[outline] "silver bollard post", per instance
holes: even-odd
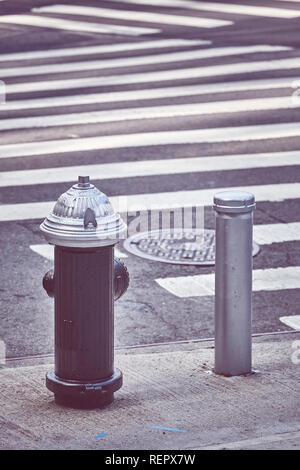
[[[251,322],[252,306],[251,302],[252,292],[252,277],[253,211],[255,207],[255,200],[252,194],[244,192],[229,191],[218,193],[214,196],[214,207],[216,218],[215,265],[215,373],[227,376],[233,376],[246,374],[252,372],[252,347]]]

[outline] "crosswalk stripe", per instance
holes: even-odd
[[[215,278],[214,274],[203,274],[201,275],[176,277],[160,278],[155,280],[159,285],[175,296],[182,298],[193,297],[210,296],[214,295],[214,286]],[[300,267],[296,266],[291,266],[289,267],[282,267],[267,269],[253,270],[253,291],[270,291],[292,289],[296,289],[300,288]]]
[[[208,11],[238,15],[244,15],[259,16],[273,18],[283,18],[288,19],[300,17],[300,10],[283,9],[281,8],[267,7],[259,5],[254,5],[256,6],[242,4],[216,3],[198,1],[180,0],[114,0],[112,1],[123,2],[133,4],[159,6],[190,8],[196,10]]]
[[[160,160],[131,161],[110,163],[39,169],[0,172],[0,187],[21,186],[40,184],[49,184],[76,181],[79,174],[90,174],[94,180],[116,179],[160,175],[171,175],[183,173],[218,171],[257,168],[277,167],[285,166],[300,165],[300,151],[293,151],[289,152],[284,152],[256,154],[231,155],[213,156],[205,157],[179,158]]]
[[[203,28],[212,28],[225,26],[234,24],[232,21],[198,17],[178,15],[173,15],[138,11],[118,10],[95,7],[90,7],[70,5],[50,5],[31,9],[33,12],[44,13],[64,14],[75,15],[108,18],[114,19],[127,20],[137,22],[149,22],[159,24],[163,24],[183,26]]]
[[[135,73],[119,75],[112,75],[100,77],[79,78],[58,80],[50,80],[34,82],[26,82],[10,84],[6,84],[7,93],[21,93],[37,91],[56,90],[79,88],[132,84],[152,82],[168,81],[212,77],[260,72],[266,72],[276,70],[288,70],[300,68],[300,57],[291,58],[252,62],[243,62],[219,65],[167,70],[151,72]],[[290,78],[292,84],[294,79]]]
[[[129,134],[97,136],[96,137],[74,138],[34,142],[21,143],[4,145],[0,146],[0,158],[9,158],[40,155],[50,155],[62,153],[104,149],[129,148],[185,144],[206,143],[218,143],[240,141],[249,141],[258,140],[275,139],[300,136],[300,122],[293,122],[291,123],[269,124],[250,126],[244,126],[226,127],[202,129],[180,130],[157,132],[144,132]]]
[[[35,15],[27,15],[6,15],[0,16],[0,23],[9,24],[17,24],[29,26],[67,30],[99,33],[108,34],[114,34],[136,36],[147,34],[153,34],[158,33],[162,30],[158,29],[141,27],[126,26],[107,24],[84,22],[55,18],[51,18]]]
[[[253,230],[254,238],[257,243],[261,245],[286,242],[293,241],[300,241],[300,222],[295,222],[291,223],[285,223],[262,225],[254,225]]]
[[[241,81],[196,85],[146,89],[115,92],[67,95],[69,96],[56,96],[50,97],[8,101],[0,109],[4,111],[27,109],[34,109],[50,107],[69,106],[89,104],[112,103],[126,101],[134,101],[167,98],[200,95],[235,91],[266,90],[282,88],[295,88],[296,82],[300,87],[300,78],[295,77],[292,82],[290,78],[281,78]]]
[[[211,206],[215,192],[218,192],[231,190],[251,192],[254,193],[257,202],[266,201],[274,202],[299,198],[300,194],[300,183],[289,183],[285,184],[255,185],[227,188],[213,188],[198,190],[142,194],[114,197],[111,198],[112,202],[120,212],[124,212],[127,207],[135,211],[145,210],[179,208],[198,206]]]
[[[300,330],[300,315],[295,315],[291,316],[284,316],[279,318],[280,321],[290,327],[296,330]]]
[[[128,211],[157,210],[201,206],[211,206],[215,192],[234,190],[239,191],[245,191],[253,193],[257,202],[266,201],[274,202],[299,198],[300,192],[300,183],[286,183],[288,184],[262,185],[258,185],[237,187],[213,188],[201,190],[180,191],[144,194],[117,196],[110,197],[110,201],[117,211],[121,213]],[[10,221],[36,219],[43,219],[53,208],[56,201],[50,201],[46,202],[41,202],[0,205],[0,221]]]
[[[20,76],[37,75],[59,73],[64,73],[88,70],[102,70],[119,67],[140,66],[138,65],[169,63],[182,61],[197,60],[216,57],[222,57],[241,54],[249,54],[263,52],[271,52],[290,51],[291,48],[283,46],[255,45],[254,46],[224,47],[195,50],[175,52],[171,52],[160,54],[142,56],[126,57],[110,59],[93,60],[56,64],[50,64],[33,66],[33,65],[18,67],[0,68],[0,74],[1,78]]]
[[[53,245],[45,244],[36,244],[34,245],[30,245],[30,249],[41,256],[49,260],[54,261],[54,247]],[[114,255],[119,258],[128,258],[128,255],[123,252],[116,246],[114,248]]]
[[[160,40],[155,40],[139,42],[122,43],[102,45],[80,46],[69,48],[64,48],[45,50],[17,52],[13,53],[1,54],[0,58],[0,62],[13,61],[18,61],[44,59],[58,57],[68,57],[84,55],[103,54],[120,52],[164,48],[187,47],[209,45],[213,42],[209,40],[169,39],[164,39]]]
[[[207,103],[182,104],[162,106],[156,106],[107,110],[101,111],[92,111],[81,113],[64,114],[29,117],[2,119],[0,122],[0,130],[5,130],[46,127],[60,126],[69,126],[79,124],[87,124],[111,122],[118,122],[132,120],[149,119],[173,117],[180,117],[196,115],[200,116],[203,115],[226,113],[247,112],[263,110],[272,110],[300,108],[300,100],[294,100],[289,96],[287,97],[273,97],[265,98],[219,101]]]

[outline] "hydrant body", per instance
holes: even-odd
[[[113,401],[114,392],[122,386],[122,373],[114,367],[114,314],[115,276],[114,245],[126,227],[119,215],[114,212],[105,195],[89,184],[88,177],[79,177],[79,182],[59,198],[53,211],[40,227],[50,242],[55,244],[53,286],[53,294],[55,301],[55,369],[46,375],[46,386],[55,394],[55,403],[78,408],[93,408],[106,406]],[[124,277],[119,297],[128,287],[128,276],[126,268],[119,267],[118,279]]]

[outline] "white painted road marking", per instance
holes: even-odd
[[[260,16],[270,18],[279,18],[288,19],[300,17],[300,10],[284,9],[280,8],[268,7],[258,5],[256,6],[241,4],[220,3],[184,0],[114,0],[112,1],[123,2],[133,4],[145,5],[158,6],[163,7],[161,6],[184,8],[188,8],[196,10],[208,11],[220,13],[220,12],[228,14],[241,15]],[[296,1],[298,0],[291,0]]]
[[[279,318],[281,322],[292,328],[296,330],[300,330],[300,315],[295,315],[291,316],[284,316]]]
[[[168,192],[132,195],[114,196],[110,197],[110,201],[114,207],[118,212],[168,209],[201,206],[211,206],[214,194],[217,192],[233,190],[250,192],[254,194],[257,202],[266,201],[275,202],[299,198],[300,190],[300,183],[287,183],[289,184],[266,185],[216,188],[197,190]],[[10,204],[0,205],[0,221],[13,221],[18,220],[41,219],[45,217],[54,207],[56,201],[50,201],[46,202]]]
[[[214,295],[215,274],[205,274],[201,275],[178,277],[159,278],[155,280],[159,285],[175,296],[182,298],[208,296]],[[289,266],[269,269],[253,270],[253,291],[270,291],[292,289],[296,289],[300,288],[300,266]]]
[[[294,222],[292,223],[285,223],[262,225],[254,225],[253,230],[253,235],[256,243],[263,245],[267,244],[288,242],[289,241],[300,241],[300,222]]]
[[[291,96],[285,97],[274,97],[251,99],[233,100],[188,104],[181,104],[162,106],[155,106],[131,108],[127,108],[99,111],[92,111],[81,113],[64,114],[4,119],[0,120],[0,130],[6,130],[32,128],[51,127],[60,126],[58,127],[69,126],[79,124],[92,124],[110,122],[121,122],[121,121],[180,117],[196,115],[197,116],[216,114],[258,111],[300,108],[300,100],[293,100]]]
[[[78,15],[83,16],[107,18],[125,20],[136,22],[149,22],[159,24],[163,24],[203,28],[212,28],[232,25],[233,21],[228,21],[209,18],[197,17],[193,16],[173,15],[164,14],[139,11],[118,10],[94,7],[63,5],[58,4],[41,7],[33,8],[32,12]]]
[[[54,247],[53,245],[45,244],[36,244],[34,245],[30,245],[30,249],[41,256],[49,260],[54,261]],[[121,252],[117,246],[115,246],[114,249],[114,255],[119,258],[128,258],[127,254]]]
[[[50,155],[62,153],[104,149],[140,147],[202,143],[214,143],[275,139],[300,136],[300,122],[291,122],[293,123],[273,124],[268,124],[253,126],[241,126],[186,130],[180,130],[157,132],[144,132],[129,134],[113,135],[94,137],[76,138],[12,144],[4,145],[0,146],[0,158],[9,158],[40,155]]]
[[[259,154],[252,154],[192,157],[179,158],[160,160],[131,161],[110,163],[39,169],[0,172],[0,187],[21,186],[40,184],[47,184],[69,182],[75,182],[79,174],[89,174],[95,180],[117,179],[122,178],[141,177],[157,175],[171,175],[188,173],[242,169],[276,167],[300,165],[300,151],[292,151],[288,152],[274,152]]]
[[[286,184],[254,185],[235,187],[213,188],[198,190],[143,194],[115,197],[112,198],[113,202],[121,213],[122,211],[122,205],[127,203],[131,210],[139,210],[171,208],[202,206],[211,206],[215,192],[218,192],[234,190],[239,191],[244,191],[253,193],[257,202],[266,201],[273,202],[299,198],[300,192],[300,183],[288,183]]]
[[[162,53],[164,54],[154,54],[143,56],[125,57],[109,59],[93,60],[87,60],[83,61],[54,64],[38,65],[34,66],[10,67],[0,69],[0,74],[1,78],[12,77],[28,76],[59,73],[64,73],[91,70],[103,70],[112,68],[136,66],[142,65],[167,63],[187,61],[218,57],[223,57],[241,54],[249,54],[263,52],[271,52],[290,51],[292,48],[281,46],[256,45],[252,46],[228,47],[211,48],[196,50]]]
[[[113,34],[134,36],[138,36],[144,34],[151,34],[158,33],[162,30],[151,28],[133,27],[117,25],[85,22],[67,20],[56,18],[51,18],[35,15],[27,15],[6,15],[0,16],[0,23],[9,24],[17,24],[42,28],[49,28],[65,30],[89,32],[107,34]]]
[[[295,83],[300,82],[300,77],[288,78],[282,78],[227,82],[211,84],[205,84],[182,86],[136,90],[72,95],[64,96],[57,96],[42,98],[7,101],[0,110],[7,111],[22,109],[43,108],[50,107],[82,105],[87,104],[109,103],[155,99],[175,97],[201,95],[234,91],[267,90],[281,88],[293,88]]]
[[[56,80],[33,82],[25,82],[13,84],[6,85],[7,93],[22,93],[36,91],[55,90],[105,86],[140,83],[180,80],[187,79],[211,77],[215,76],[232,75],[277,70],[287,70],[300,68],[300,58],[296,57],[295,58],[279,59],[275,60],[252,62],[241,62],[233,64],[209,66],[210,67],[198,67],[161,71],[116,75],[99,77]],[[291,85],[294,81],[294,78],[290,78]]]
[[[211,41],[207,40],[169,39],[161,39],[148,41],[124,43],[84,46],[79,46],[71,48],[64,48],[45,50],[29,51],[1,54],[0,58],[0,62],[13,61],[18,61],[42,59],[57,57],[63,57],[98,54],[116,53],[117,52],[132,51],[152,49],[162,48],[185,47],[189,47],[206,45],[210,45]]]

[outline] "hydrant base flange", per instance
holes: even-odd
[[[82,409],[86,409],[103,408],[113,402],[114,398],[114,392],[120,389],[122,385],[122,372],[118,369],[114,369],[114,374],[110,377],[95,381],[83,382],[62,379],[56,376],[53,370],[46,374],[46,385],[49,390],[55,394],[55,403],[63,406]]]

